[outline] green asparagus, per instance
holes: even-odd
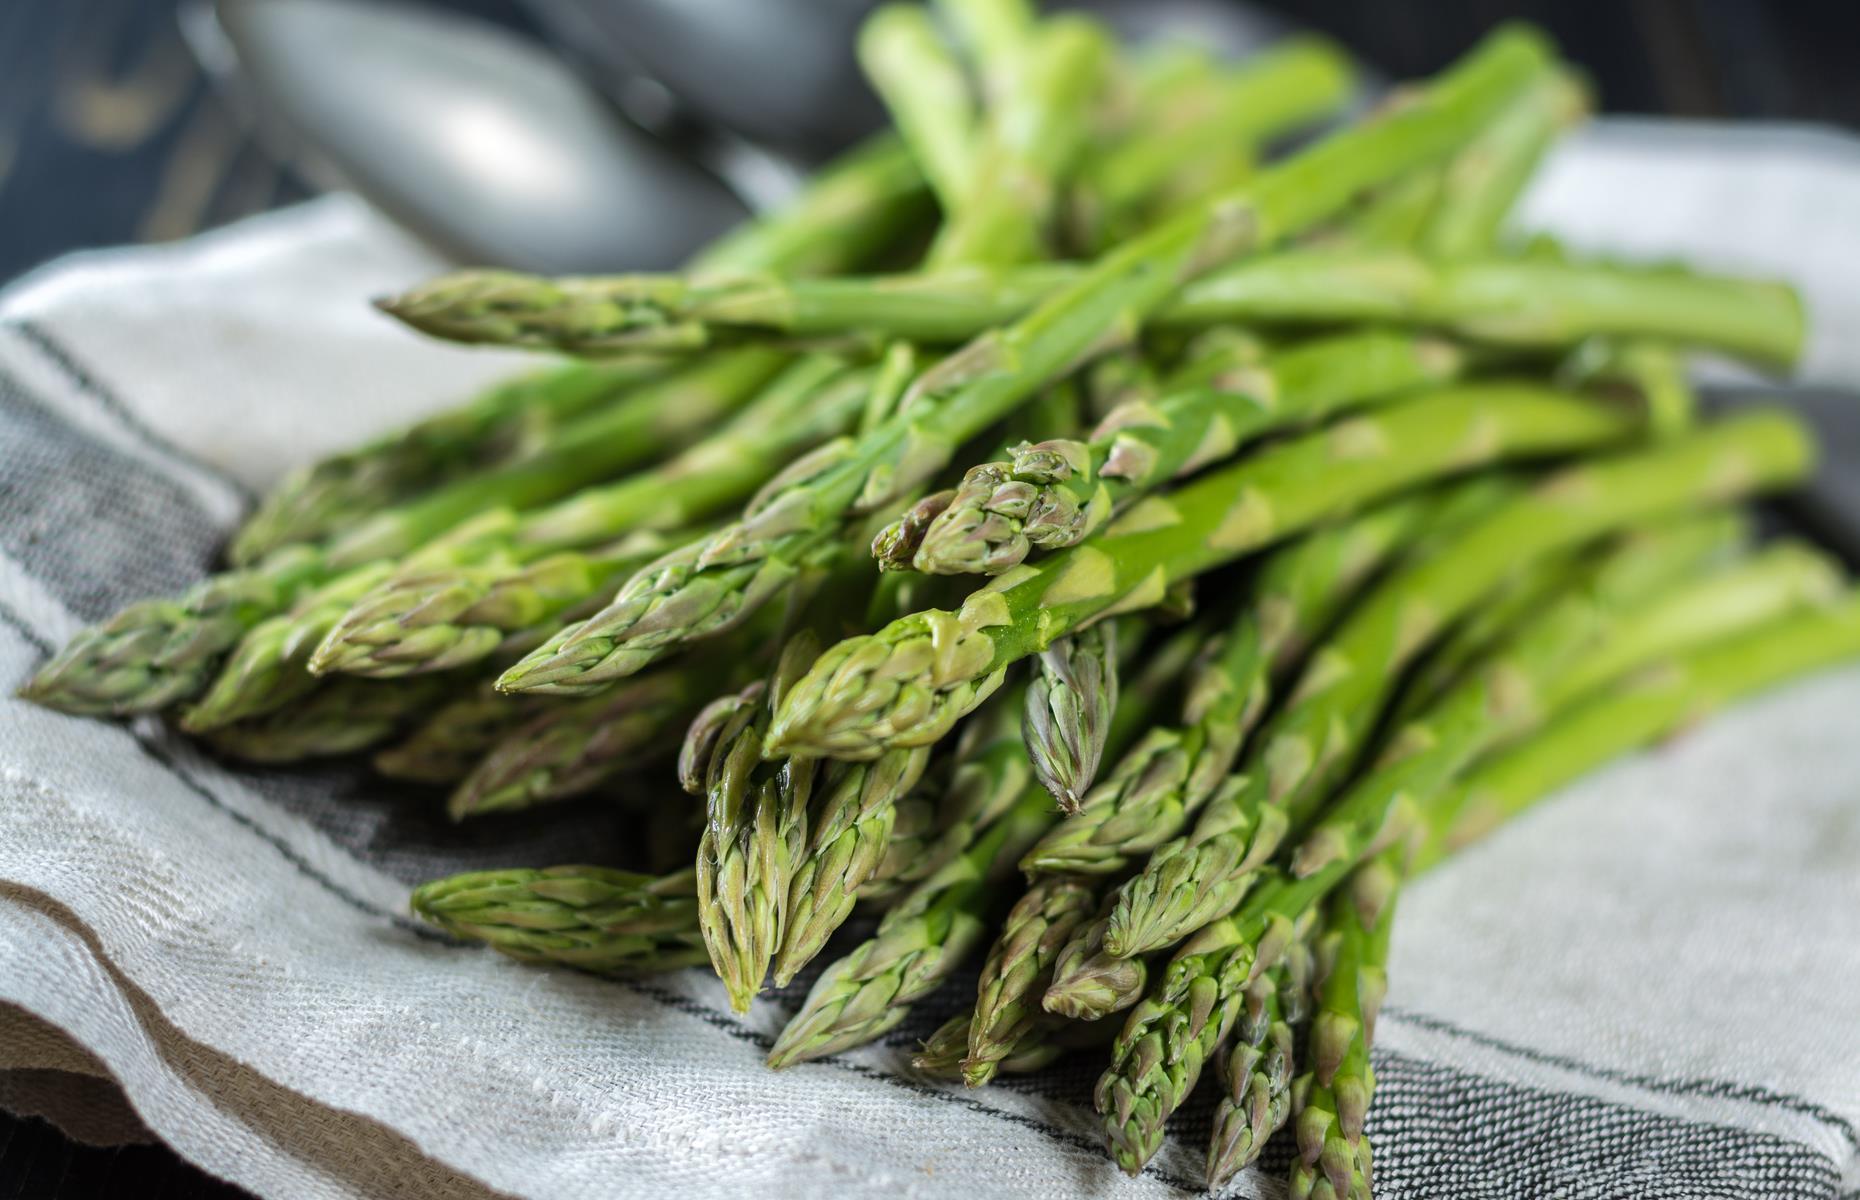
[[[1171,584],[1437,475],[1501,460],[1592,448],[1622,438],[1634,427],[1629,417],[1534,385],[1494,383],[1455,388],[1283,443],[1240,463],[1133,506],[1094,539],[1006,575],[969,597],[959,611],[927,610],[830,648],[789,693],[773,725],[767,750],[858,757],[935,741],[963,714],[998,687],[1007,666],[1092,620],[1154,604]],[[1759,441],[1784,442],[1798,462],[1807,452],[1799,430],[1772,417],[1752,424]],[[1760,435],[1773,424],[1785,427],[1766,439]]]
[[[693,872],[688,868],[660,877],[591,866],[563,867],[474,872],[426,883],[415,889],[411,901],[413,912],[454,936],[482,942],[511,957],[527,962],[559,964],[597,973],[633,973],[671,970],[705,961],[698,931]]]

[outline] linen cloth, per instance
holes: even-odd
[[[287,467],[466,396],[526,360],[422,342],[369,310],[366,297],[420,280],[444,265],[353,197],[334,196],[173,246],[89,254],[56,264],[0,294],[0,783],[0,1105],[47,1116],[88,1141],[159,1137],[204,1168],[266,1197],[995,1196],[1163,1197],[1199,1190],[1210,1103],[1191,1104],[1154,1164],[1127,1180],[1105,1159],[1089,1098],[1095,1058],[972,1092],[912,1072],[913,1043],[964,1000],[954,986],[883,1043],[776,1074],[760,1061],[799,996],[767,997],[739,1018],[706,970],[622,983],[527,967],[453,944],[405,914],[409,884],[458,869],[590,859],[628,836],[622,817],[598,803],[545,819],[448,828],[432,804],[347,766],[248,771],[217,762],[151,720],[116,725],[61,716],[12,700],[9,693],[67,636],[136,596],[174,592],[206,572],[251,497]],[[1854,1197],[1860,1173],[1860,669],[1834,670],[1754,701],[1584,781],[1412,886],[1398,920],[1371,1125],[1383,1197]],[[1860,143],[1808,130],[1604,121],[1559,151],[1525,205],[1524,220],[1585,250],[1782,275],[1802,285],[1817,320],[1802,376],[1835,389],[1860,386]],[[1284,1144],[1230,1194],[1281,1196]]]

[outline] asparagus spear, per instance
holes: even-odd
[[[1038,654],[1034,674],[1025,694],[1024,713],[1025,747],[1037,778],[1065,812],[1076,812],[1098,769],[1118,696],[1118,623],[1106,622],[1057,641]],[[1126,639],[1140,638],[1142,629],[1126,630]]]
[[[313,691],[319,681],[302,668],[318,637],[355,601],[390,575],[394,564],[382,562],[345,572],[323,586],[314,589],[291,605],[287,613],[262,620],[240,639],[211,683],[197,701],[183,711],[180,724],[184,730],[197,734],[273,712]]]
[[[1286,250],[1241,261],[1191,280],[1141,317],[1145,328],[1187,331],[1230,323],[1281,325],[1396,324],[1422,327],[1471,341],[1527,348],[1560,348],[1594,336],[1651,339],[1712,348],[1780,367],[1795,361],[1806,332],[1797,294],[1785,284],[1654,267],[1523,257],[1434,260],[1400,247],[1373,249],[1354,244]],[[852,335],[901,337],[926,343],[952,343],[1020,319],[1092,278],[1073,264],[1042,264],[1001,271],[970,268],[894,276],[796,280],[757,278],[696,289],[676,280],[575,280],[578,289],[619,294],[678,289],[677,315],[693,348],[746,340],[815,341]],[[547,301],[550,285],[540,284],[533,324],[547,330],[555,318]],[[565,332],[546,334],[568,351],[580,345]]]
[[[949,54],[926,10],[919,5],[892,3],[876,9],[866,19],[858,34],[857,55],[865,76],[881,99],[946,212],[955,210],[967,193],[972,172],[978,115],[961,68]]]
[[[1528,738],[1477,763],[1461,780],[1433,803],[1439,814],[1431,819],[1414,870],[1425,869],[1591,769],[1703,719],[1709,713],[1792,678],[1860,656],[1860,599],[1850,590],[1821,607],[1775,619],[1736,636],[1695,647],[1647,667],[1565,711]]]
[[[353,606],[316,649],[309,665],[314,673],[345,672],[382,678],[479,660],[500,646],[508,635],[596,599],[598,592],[660,556],[630,552],[595,560],[571,551],[637,531],[668,531],[688,526],[744,498],[777,474],[793,456],[848,430],[862,409],[871,374],[822,357],[796,361],[720,430],[655,468],[577,494],[553,505],[527,514],[487,514],[445,546],[432,548]]]
[[[515,730],[491,748],[453,791],[446,807],[455,822],[492,812],[525,808],[581,795],[615,775],[653,760],[673,748],[666,740],[668,734],[688,721],[703,701],[707,685],[714,686],[720,664],[714,662],[705,667],[693,663],[644,675],[606,694],[555,704]]]
[[[1290,1191],[1295,1198],[1329,1196],[1341,1200],[1371,1200],[1370,1148],[1363,1136],[1363,1124],[1375,1082],[1367,1051],[1385,982],[1383,973],[1399,875],[1391,859],[1365,864],[1328,904],[1329,967],[1321,991],[1321,1006],[1310,1031],[1311,1071],[1295,1083],[1298,1153],[1290,1167]]]
[[[983,965],[960,1072],[970,1087],[985,1085],[1030,1034],[1051,1019],[1035,1000],[1049,988],[1056,959],[1078,926],[1091,918],[1099,902],[1095,888],[1083,880],[1053,875],[1035,882],[1008,913]]]
[[[1030,0],[935,0],[936,9],[964,47],[978,77],[985,103],[992,108],[1013,92],[1020,57],[1039,25],[1037,12]]]
[[[1082,173],[1070,215],[1075,237],[1088,246],[1102,246],[1106,227],[1128,230],[1134,216],[1181,169],[1210,158],[1238,155],[1335,111],[1347,100],[1356,79],[1347,58],[1329,42],[1313,37],[1291,38],[1193,88],[1170,88],[1133,127],[1130,135],[1090,161]]]
[[[1206,1168],[1208,1189],[1223,1188],[1239,1171],[1257,1159],[1266,1142],[1290,1117],[1294,1034],[1281,997],[1281,971],[1264,972],[1245,990],[1231,1045],[1218,1060],[1223,1091],[1215,1115]]]
[[[1448,163],[1426,225],[1420,235],[1418,249],[1427,256],[1439,259],[1461,258],[1491,253],[1502,225],[1556,134],[1584,118],[1590,99],[1567,68],[1546,70],[1488,130]]]
[[[103,624],[82,632],[21,690],[33,702],[75,713],[124,715],[156,711],[200,693],[227,652],[260,621],[283,612],[304,595],[342,573],[402,555],[487,507],[530,508],[654,455],[672,438],[681,438],[746,400],[779,364],[780,356],[753,350],[700,363],[634,393],[627,402],[579,420],[556,439],[549,450],[507,466],[442,487],[402,507],[378,513],[324,547],[290,546],[257,565],[207,579],[178,599],[137,602]]]
[[[1860,601],[1849,591],[1836,603],[1771,621],[1745,633],[1678,656],[1566,713],[1529,740],[1474,770],[1461,785],[1411,811],[1422,820],[1415,834],[1422,847],[1412,869],[1427,867],[1458,845],[1586,770],[1716,708],[1794,676],[1860,656]],[[1162,1122],[1192,1087],[1199,1070],[1198,1049],[1221,1040],[1216,1021],[1198,1022],[1195,1013],[1222,1016],[1249,981],[1277,960],[1297,921],[1350,873],[1352,860],[1334,860],[1314,874],[1297,880],[1272,871],[1237,912],[1202,929],[1172,960],[1164,983],[1133,1014],[1118,1042],[1117,1062],[1100,1083],[1099,1096],[1122,1164],[1133,1170],[1160,1140]]]
[[[1252,186],[1221,197],[1112,252],[1022,320],[985,336],[919,378],[897,414],[830,463],[813,462],[749,509],[743,522],[725,529],[690,558],[634,577],[610,606],[566,639],[507,673],[503,685],[518,689],[531,680],[595,673],[618,648],[689,641],[728,628],[792,576],[795,561],[835,534],[848,513],[878,508],[940,468],[958,444],[1003,415],[1168,298],[1179,283],[1220,263],[1278,241],[1341,207],[1357,189],[1449,152],[1478,128],[1545,56],[1537,39],[1515,32],[1499,35],[1401,110],[1372,125],[1338,135],[1261,175]]]
[[[904,836],[903,808],[882,862],[860,892],[860,899],[883,898],[930,875],[971,845],[980,832],[1008,813],[1035,778],[1019,725],[1024,696],[1018,689],[1008,688],[964,723],[952,753],[941,761],[946,770],[931,772],[919,785],[914,797],[922,802],[919,833],[914,837]]]
[[[1015,46],[1004,48],[1003,59],[1012,63],[1013,82],[991,95],[988,122],[972,162],[966,190],[928,254],[930,267],[976,264],[1003,265],[1043,258],[1043,229],[1055,207],[1057,192],[1083,145],[1086,127],[1080,115],[1100,85],[1109,55],[1108,40],[1098,23],[1070,14],[1042,22]]]
[[[660,877],[593,866],[565,866],[542,869],[513,869],[468,873],[426,883],[413,890],[411,905],[416,914],[457,937],[482,942],[511,957],[527,962],[560,964],[598,973],[633,973],[672,970],[704,961],[704,952],[698,935],[693,873],[689,868]]]
[[[443,412],[363,445],[303,466],[286,475],[247,517],[229,544],[228,557],[234,566],[248,567],[286,546],[302,542],[320,542],[382,509],[403,503],[422,492],[468,474],[536,453],[562,423],[624,396],[626,391],[665,374],[666,364],[640,361],[608,364],[573,363],[530,374],[499,384],[457,409]]]
[[[1537,556],[1485,598],[1444,634],[1440,644],[1419,664],[1403,687],[1394,718],[1396,727],[1438,699],[1477,663],[1491,654],[1568,585],[1586,554],[1579,549]],[[1624,574],[1643,576],[1655,584],[1669,571],[1675,578],[1690,570],[1702,575],[1724,567],[1748,551],[1748,523],[1743,513],[1733,509],[1718,509],[1623,533],[1618,540],[1647,548],[1648,552],[1634,557],[1620,555]]]
[[[1723,479],[1709,452],[1680,470],[1683,457],[1662,458],[1658,450],[1570,470],[1493,515],[1435,556],[1378,588],[1314,660],[1291,706],[1277,717],[1244,768],[1246,777],[1206,809],[1192,834],[1157,850],[1142,873],[1123,887],[1106,936],[1110,953],[1127,956],[1165,946],[1233,907],[1289,827],[1305,825],[1329,789],[1353,765],[1397,674],[1428,636],[1428,630],[1452,621],[1507,571],[1537,552],[1591,537],[1684,501]],[[1556,698],[1555,681],[1579,650],[1593,649],[1606,623],[1698,566],[1700,542],[1684,532],[1666,539],[1630,542],[1588,567],[1578,587],[1559,596],[1486,664],[1417,717],[1393,742],[1397,748],[1418,748],[1411,760],[1372,774],[1330,808],[1380,822],[1391,807],[1440,783],[1491,743],[1529,727]],[[1825,565],[1782,562],[1764,568],[1750,589],[1763,599],[1727,601],[1720,619],[1732,623],[1748,611],[1773,611],[1824,585]],[[1374,830],[1338,828],[1334,814],[1300,852],[1305,865],[1324,862]],[[1653,475],[1671,474],[1663,501]],[[1573,501],[1593,483],[1606,489]],[[1551,530],[1567,518],[1564,534]]]
[[[204,739],[218,753],[249,762],[277,764],[340,756],[368,749],[392,736],[459,686],[457,679],[435,676],[419,680],[382,682],[345,680],[315,687],[310,693],[274,712],[214,729]]]
[[[985,916],[1004,881],[997,861],[1008,861],[1050,821],[1050,803],[1042,789],[1029,789],[1008,818],[998,823],[961,856],[924,882],[883,918],[874,937],[828,967],[808,994],[799,1012],[782,1031],[768,1057],[770,1067],[785,1067],[869,1042],[893,1028],[909,1012],[909,1005],[939,984],[986,934]]]
[[[993,1065],[996,1074],[1023,1074],[1041,1070],[1073,1050],[1097,1045],[1108,1040],[1111,1031],[1102,1025],[1096,1026],[1050,1018],[1017,1042],[1013,1050]],[[912,1066],[934,1076],[955,1080],[963,1079],[962,1062],[968,1052],[968,1039],[973,1009],[958,1014],[942,1025],[925,1040],[919,1053],[912,1057]]]
[[[1148,964],[1141,958],[1112,956],[1103,949],[1113,895],[1104,893],[1093,919],[1075,928],[1073,935],[1055,955],[1051,977],[1040,1003],[1047,1012],[1075,1020],[1091,1022],[1139,1002],[1149,982]]]
[[[1294,440],[1131,508],[1094,539],[1011,574],[968,597],[960,611],[927,610],[830,648],[788,695],[771,730],[768,750],[854,757],[879,753],[889,746],[928,744],[1001,683],[1006,666],[1092,620],[1156,602],[1171,584],[1434,476],[1505,458],[1583,449],[1619,438],[1630,426],[1625,418],[1572,397],[1525,385],[1488,384],[1452,389]],[[1791,451],[1797,464],[1807,452],[1799,429],[1771,416],[1747,426],[1753,441]]]
[[[808,801],[817,775],[811,760],[762,764],[756,743],[767,721],[769,708],[818,642],[805,630],[789,638],[773,675],[738,694],[713,703],[696,719],[681,754],[680,773],[688,790],[706,796],[706,819],[697,854],[699,922],[711,964],[725,984],[734,1010],[747,1011],[780,945],[794,865],[806,850]]]
[[[466,777],[491,748],[544,711],[551,702],[544,698],[505,697],[486,684],[442,705],[398,743],[377,752],[371,761],[377,772],[391,779],[424,784],[454,784]]]
[[[1465,359],[1454,347],[1436,340],[1373,332],[1327,337],[1274,355],[1258,368],[1236,363],[1209,381],[1173,391],[1154,404],[1140,402],[1110,413],[1086,442],[1061,439],[1017,446],[1012,462],[971,467],[946,510],[929,523],[913,562],[920,571],[1001,574],[1022,562],[1034,547],[1058,549],[1083,540],[1136,498],[1174,478],[1204,468],[1270,432],[1320,420],[1340,410],[1453,379],[1462,369]]]

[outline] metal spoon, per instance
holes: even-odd
[[[447,252],[466,260],[548,272],[667,268],[744,214],[744,208],[727,187],[690,160],[632,128],[544,48],[492,25],[418,6],[368,4],[350,0],[217,0],[210,11],[197,4],[185,25],[207,68],[236,75],[277,149],[317,180],[352,186]]]

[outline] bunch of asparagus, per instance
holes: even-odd
[[[613,973],[712,965],[736,1008],[800,975],[861,907],[877,917],[840,945],[768,1055],[776,1068],[874,1041],[979,960],[975,999],[924,1042],[918,1066],[975,1085],[1073,1053],[1108,1053],[1094,1098],[1118,1165],[1139,1171],[1210,1064],[1220,1099],[1207,1173],[1218,1186],[1292,1129],[1294,1196],[1368,1197],[1371,1045],[1398,895],[1406,880],[1589,768],[1774,682],[1860,653],[1860,598],[1816,550],[1786,540],[1753,547],[1739,503],[1801,480],[1815,454],[1803,427],[1780,411],[1701,421],[1681,365],[1694,348],[1786,367],[1803,341],[1802,313],[1786,285],[1569,257],[1547,241],[1507,238],[1506,217],[1544,151],[1586,108],[1580,80],[1533,31],[1500,29],[1449,70],[1282,154],[1277,145],[1344,110],[1356,85],[1328,44],[1296,39],[1238,66],[1183,48],[1119,50],[1092,20],[1036,16],[1016,0],[944,0],[879,9],[858,51],[897,128],[825,170],[793,203],[724,238],[678,275],[549,279],[471,270],[380,302],[384,311],[435,337],[553,350],[574,358],[283,481],[232,541],[232,568],[177,598],[142,602],[79,636],[24,688],[39,703],[82,715],[162,714],[232,757],[275,762],[370,750],[385,775],[449,788],[453,818],[512,812],[603,789],[651,799],[655,766],[703,803],[702,825],[666,825],[691,863],[664,875],[593,865],[473,873],[419,887],[413,908],[441,928],[523,959]]]

